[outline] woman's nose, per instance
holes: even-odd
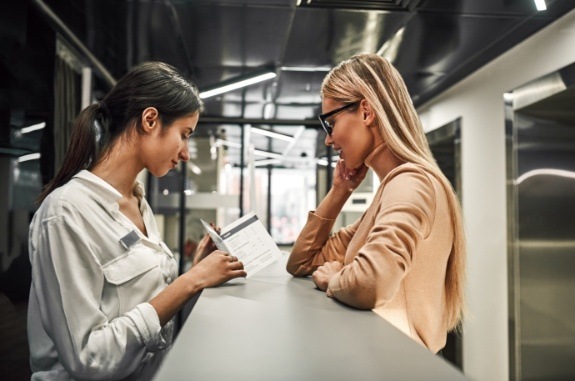
[[[185,162],[187,162],[190,158],[189,150],[189,146],[187,142],[184,145],[184,146],[180,153],[180,159]]]
[[[331,135],[330,135],[326,133],[326,136],[324,140],[324,144],[327,146],[331,146],[333,143],[333,141]]]

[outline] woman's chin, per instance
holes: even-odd
[[[349,162],[346,161],[346,169],[349,170],[356,170],[360,168],[363,163],[359,163]]]
[[[149,172],[155,177],[159,178],[163,177],[169,173],[172,169],[173,168],[166,168],[168,169],[158,170],[159,169],[154,170],[148,169]]]

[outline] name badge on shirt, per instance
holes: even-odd
[[[120,242],[125,249],[129,250],[130,247],[134,245],[140,241],[140,236],[133,230],[119,240],[121,241]]]

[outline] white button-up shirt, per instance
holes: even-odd
[[[44,201],[34,216],[30,226],[29,248],[32,267],[32,281],[28,314],[28,330],[31,358],[32,380],[150,380],[172,342],[173,320],[161,328],[156,311],[148,302],[168,285],[177,275],[177,265],[171,252],[161,240],[150,206],[145,200],[143,188],[140,183],[135,183],[134,192],[141,198],[140,209],[147,230],[148,238],[119,210],[120,193],[106,182],[88,171],[81,171],[66,184],[52,192]]]

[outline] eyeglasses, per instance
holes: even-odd
[[[357,105],[360,102],[354,102],[345,105],[341,107],[326,113],[318,116],[319,119],[323,128],[327,134],[331,136],[333,131],[333,127],[327,119],[328,118],[344,110],[352,107]]]

